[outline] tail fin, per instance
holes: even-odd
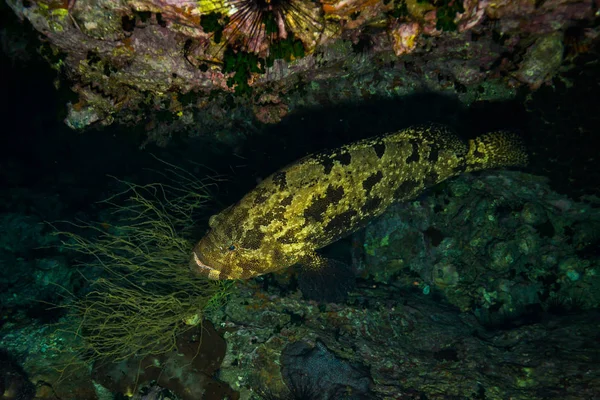
[[[467,171],[474,171],[484,169],[506,166],[523,166],[527,164],[528,156],[522,141],[517,135],[511,132],[503,131],[498,131],[482,135],[473,140],[469,140],[469,149],[466,157]]]

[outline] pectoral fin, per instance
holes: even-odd
[[[326,258],[316,253],[314,253],[301,262],[301,271],[298,278],[298,284],[304,298],[321,302],[333,302],[340,303],[346,300],[349,292],[355,287],[355,277],[354,272],[350,266],[340,261],[334,259]]]

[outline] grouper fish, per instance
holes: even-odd
[[[283,269],[296,264],[314,270],[324,267],[328,261],[316,251],[356,231],[381,214],[393,203],[413,199],[429,187],[462,173],[498,167],[526,165],[527,155],[517,135],[503,131],[488,133],[465,143],[444,126],[430,124],[411,127],[395,132],[358,141],[338,148],[309,155],[273,173],[236,203],[209,219],[209,232],[194,247],[190,265],[194,271],[211,279],[247,279]]]

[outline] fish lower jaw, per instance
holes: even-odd
[[[220,271],[217,270],[203,263],[202,262],[198,257],[195,252],[193,253],[194,261],[199,268],[202,273],[207,273],[209,279],[217,280],[220,276]]]

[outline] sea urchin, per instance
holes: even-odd
[[[203,16],[203,25],[206,31],[205,21],[214,21],[218,18],[218,24],[211,23],[210,31],[214,32],[214,39],[217,43],[221,41],[221,37],[225,38],[225,44],[240,50],[266,56],[272,44],[292,38],[299,40],[308,48],[313,48],[324,27],[324,22],[321,4],[310,0],[225,0],[222,7],[217,8],[208,15]]]

